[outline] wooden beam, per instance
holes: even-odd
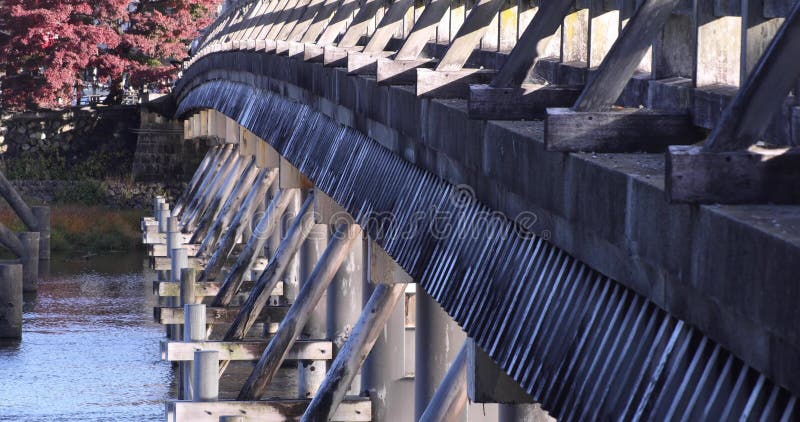
[[[450,0],[431,0],[425,7],[422,13],[411,29],[411,31],[398,52],[395,59],[403,61],[407,61],[418,60],[421,53],[434,34],[443,17],[448,10],[450,4]]]
[[[675,7],[681,0],[645,0],[642,4],[638,7],[618,38],[611,47],[607,55],[589,81],[586,87],[572,108],[576,111],[607,111],[617,100],[628,82],[635,72],[655,37],[663,28]]]
[[[303,37],[302,42],[309,43],[314,43],[322,47],[332,44],[341,33],[346,29],[358,7],[360,6],[360,2],[356,0],[343,0],[337,7],[336,11],[330,19],[327,25],[318,37],[314,37],[309,35]]]
[[[416,70],[419,68],[433,68],[437,62],[431,59],[399,60],[379,58],[376,62],[376,77],[378,85],[414,85],[417,80],[417,75]]]
[[[490,403],[521,404],[534,403],[533,398],[525,392],[519,384],[493,361],[473,340],[468,338],[465,344],[467,351],[466,375],[467,379],[467,395],[472,403]]]
[[[304,43],[303,60],[309,62],[317,62],[321,63],[324,62],[324,47],[313,44],[308,43]]]
[[[391,56],[393,52],[385,52],[370,53],[360,52],[348,52],[347,56],[346,65],[348,74],[355,75],[365,75],[369,74],[374,75],[377,73],[377,59],[384,58]]]
[[[361,5],[349,26],[336,45],[343,48],[351,48],[356,46],[363,35],[367,33],[368,28],[380,7],[384,4],[384,0],[365,0]]]
[[[184,311],[182,307],[168,307],[154,307],[154,321],[160,324],[183,324],[184,320]],[[210,324],[217,323],[232,323],[241,309],[238,307],[206,307],[207,320]],[[265,306],[256,318],[256,322],[265,323],[281,321],[288,310],[288,306]]]
[[[437,71],[454,71],[461,70],[479,43],[503,4],[504,0],[479,0],[477,4],[471,9],[466,19],[459,29],[456,36],[452,41],[447,51],[436,68]]]
[[[218,422],[221,415],[247,415],[247,420],[256,420],[266,422],[286,422],[299,420],[311,400],[295,399],[276,399],[278,400],[244,401],[190,402],[186,401],[167,401],[167,422]],[[353,397],[345,399],[332,417],[331,422],[368,422],[372,420],[371,403],[369,398]]]
[[[220,360],[242,361],[247,360],[258,360],[269,342],[265,341],[239,341],[235,342],[213,341],[190,342],[178,341],[161,341],[161,360],[168,361],[193,361],[194,352],[199,350],[218,351]],[[325,340],[297,340],[287,355],[287,360],[333,360],[333,349],[332,342]]]
[[[519,87],[501,88],[495,88],[490,85],[471,85],[468,100],[468,110],[470,119],[497,120],[512,120],[540,118],[545,115],[547,107],[570,107],[579,96],[584,86],[570,86],[527,84],[523,84]]]
[[[496,71],[483,69],[465,69],[445,71],[419,68],[417,70],[416,93],[418,97],[433,98],[468,98],[469,94],[469,86],[473,84],[487,84],[494,76]]]
[[[171,270],[171,258],[167,257],[151,257],[152,266],[154,270],[158,271],[163,270]],[[207,262],[207,258],[197,257],[189,257],[188,261],[189,265],[188,269],[189,268],[199,269],[202,270],[205,266]]]
[[[800,204],[800,150],[785,148],[767,149],[753,146],[746,150],[723,152],[711,152],[697,146],[671,146],[667,154],[666,161],[666,189],[667,197],[670,202],[688,203],[715,203],[732,204],[755,203]]]
[[[157,281],[153,281],[153,288],[154,294],[163,297],[180,296],[180,282]],[[221,283],[217,282],[197,282],[195,289],[195,295],[205,297],[216,296],[219,290]],[[272,293],[273,296],[283,296],[283,283],[278,283]],[[245,282],[242,286],[242,291],[248,291],[252,286],[254,282]]]
[[[391,316],[400,298],[405,296],[406,284],[399,284],[392,286],[378,286],[371,295],[349,337],[337,356],[324,380],[304,414],[303,419],[308,420],[331,420],[342,402],[354,379],[359,372],[365,360],[370,353],[377,339],[386,329],[387,322]]]
[[[347,67],[347,56],[350,51],[358,52],[362,49],[359,47],[354,47],[346,48],[328,45],[324,47],[323,58],[323,64],[327,67]]]
[[[800,62],[797,58],[797,49],[800,44],[800,2],[796,2],[789,15],[783,23],[764,54],[759,60],[733,100],[724,111],[720,120],[704,145],[705,150],[719,152],[745,149],[759,140],[782,105],[786,96],[800,76]]]
[[[573,0],[555,0],[542,2],[532,20],[518,40],[505,63],[491,83],[492,88],[511,88],[520,86],[528,77],[538,58],[543,57],[546,48],[551,38],[558,30],[564,19],[570,11],[574,2]]]
[[[154,257],[167,257],[167,244],[150,244],[148,250],[148,255]],[[201,244],[182,244],[181,247],[186,248],[188,256],[196,256],[198,250]]]
[[[544,128],[545,145],[548,150],[568,152],[586,151],[597,152],[664,152],[669,145],[678,143],[691,144],[702,140],[702,132],[692,125],[689,114],[682,111],[659,111],[648,109],[622,109],[611,111],[585,112],[577,112],[564,108],[548,108]]]
[[[241,400],[248,400],[262,396],[284,359],[287,352],[298,337],[312,312],[319,302],[348,253],[355,239],[362,239],[362,230],[357,224],[342,224],[332,238],[316,266],[303,284],[299,294],[286,316],[282,321],[278,330],[242,388],[238,397]]]
[[[412,7],[414,0],[395,0],[391,4],[368,41],[363,51],[366,53],[379,53],[385,50],[386,47],[394,34],[396,34],[403,24],[403,19],[407,11]]]
[[[390,256],[376,243],[370,239],[369,242],[369,252],[370,278],[373,283],[384,284],[395,284],[399,283],[406,284],[415,282],[411,276]]]
[[[166,233],[151,232],[143,232],[142,237],[142,242],[148,245],[161,244],[166,245]],[[189,242],[191,238],[192,234],[183,234],[183,232],[180,236],[181,238],[181,242],[185,244]]]

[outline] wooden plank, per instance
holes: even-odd
[[[288,57],[302,60],[304,55],[304,44],[299,42],[293,41],[289,41],[288,44],[289,45],[288,52]]]
[[[167,257],[167,245],[158,243],[149,245],[148,255],[155,257]],[[196,256],[201,244],[182,244],[181,247],[187,249],[188,256]]]
[[[544,131],[545,143],[548,150],[570,152],[586,151],[597,152],[664,152],[671,144],[691,144],[700,141],[703,135],[692,123],[688,113],[679,111],[658,111],[647,109],[622,109],[610,111],[586,112],[576,112],[566,108],[548,108]]]
[[[376,77],[378,85],[412,85],[416,83],[417,76],[416,69],[421,68],[433,68],[437,63],[431,59],[397,60],[379,58],[376,62]]]
[[[411,31],[397,54],[395,59],[405,61],[417,60],[428,42],[435,34],[437,28],[442,20],[450,5],[450,0],[433,0],[428,3],[412,28]]]
[[[344,48],[330,45],[324,47],[323,60],[324,67],[347,67],[347,56],[349,51],[360,51],[361,47]]]
[[[287,41],[281,40],[276,40],[276,47],[275,54],[278,55],[287,55],[289,50],[289,44]]]
[[[142,236],[144,245],[145,244],[151,245],[156,244],[166,244],[166,233],[150,232],[143,232]],[[192,234],[181,234],[181,243],[185,244],[190,242]]]
[[[346,48],[355,47],[363,35],[367,33],[369,26],[376,14],[379,8],[384,4],[384,0],[367,0],[362,3],[347,29],[340,39],[337,44],[339,47]]]
[[[378,53],[384,51],[389,42],[394,34],[396,34],[403,24],[403,19],[406,13],[413,5],[413,0],[395,0],[384,15],[364,48],[364,52],[371,53]]]
[[[369,261],[370,269],[370,278],[373,283],[386,284],[392,284],[401,283],[406,284],[415,282],[411,276],[390,256],[376,243],[370,239],[369,242],[369,249],[370,257]]]
[[[151,257],[152,268],[157,271],[162,270],[171,270],[171,258],[165,257],[155,256],[157,257]],[[201,258],[196,256],[194,257],[189,257],[188,262],[188,268],[192,268],[202,270],[205,266],[208,260],[207,258]]]
[[[194,352],[202,350],[211,351],[219,351],[219,360],[258,360],[270,341],[268,339],[263,341],[239,341],[235,342],[213,341],[194,342],[172,341],[161,341],[161,359],[165,361],[193,361]],[[333,360],[332,342],[325,340],[297,340],[289,351],[286,360]]]
[[[301,399],[280,399],[278,400],[248,401],[225,401],[209,402],[167,401],[166,407],[167,421],[172,422],[218,422],[221,415],[246,415],[247,420],[271,422],[298,421],[311,400]],[[368,398],[352,397],[345,399],[338,408],[331,421],[336,422],[368,422],[372,420],[371,403]]]
[[[479,44],[481,39],[488,30],[490,25],[502,6],[504,0],[479,0],[477,4],[471,9],[465,21],[459,29],[456,36],[452,41],[447,51],[436,68],[437,71],[450,71],[461,70],[471,54]]]
[[[165,297],[180,296],[180,282],[153,281],[153,290],[156,295]],[[209,297],[210,296],[216,296],[219,290],[221,283],[217,282],[196,282],[195,296]],[[283,296],[283,283],[279,282],[270,294],[273,296]],[[242,286],[242,290],[247,291],[252,288],[253,282],[245,282]]]
[[[648,50],[654,38],[663,28],[679,0],[645,0],[636,10],[631,18],[588,83],[573,107],[577,111],[601,111],[608,110],[617,100],[628,82],[635,72],[637,67]]]
[[[767,149],[753,146],[746,150],[726,152],[709,152],[698,146],[671,146],[666,156],[666,189],[667,197],[670,202],[686,203],[715,203],[732,204],[753,203],[800,204],[800,150],[785,148]]]
[[[394,53],[390,51],[383,52],[374,53],[354,52],[348,52],[346,61],[346,65],[348,74],[357,75],[364,75],[371,74],[373,75],[377,73],[377,60],[380,58],[385,58],[390,56]]]
[[[785,98],[800,76],[800,60],[797,60],[797,47],[800,43],[800,2],[797,2],[777,33],[764,54],[758,61],[751,73],[731,103],[725,110],[720,121],[705,143],[705,148],[710,151],[721,152],[747,148],[761,138],[775,115],[783,104]]]
[[[568,107],[574,103],[584,86],[570,86],[527,84],[523,84],[519,87],[507,88],[494,88],[489,85],[471,85],[468,102],[468,111],[470,119],[497,120],[512,120],[541,118],[545,113],[547,107]]]
[[[303,60],[309,62],[324,62],[324,47],[313,44],[308,43],[304,43]]]
[[[182,307],[154,307],[154,321],[161,324],[178,324],[182,325],[184,321],[184,311]],[[240,307],[227,307],[223,308],[215,307],[206,307],[207,319],[208,323],[229,323],[233,322],[239,312]],[[288,311],[289,306],[265,306],[256,320],[256,323],[280,322]]]
[[[554,0],[552,1],[542,2],[532,21],[527,27],[514,47],[506,62],[501,68],[491,85],[497,88],[507,88],[519,86],[523,83],[535,65],[538,58],[544,57],[546,48],[550,38],[555,34],[565,17],[570,11],[573,0]]]
[[[496,71],[483,69],[465,69],[450,71],[442,71],[419,68],[417,70],[416,94],[418,97],[435,98],[467,98],[469,95],[469,86],[473,84],[487,84],[493,77]]]

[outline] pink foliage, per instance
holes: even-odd
[[[183,60],[187,55],[189,43],[199,35],[198,30],[206,26],[212,21],[220,0],[1,0],[3,5],[0,9],[0,98],[3,108],[12,109],[35,108],[59,108],[69,105],[74,99],[74,89],[83,71],[96,68],[98,79],[117,85],[125,75],[137,87],[151,82],[174,78],[178,69],[170,65],[171,60]]]

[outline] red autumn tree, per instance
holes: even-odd
[[[174,77],[178,69],[169,62],[179,61],[186,57],[189,43],[198,35],[198,30],[208,25],[216,13],[219,0],[0,0],[0,82],[2,107],[8,109],[39,108],[59,108],[70,105],[74,100],[76,87],[85,71],[95,72],[98,79],[109,84],[112,97],[119,97],[122,78],[137,89],[147,83]]]

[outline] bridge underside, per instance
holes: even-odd
[[[309,106],[266,89],[270,81],[259,87],[248,83],[221,79],[198,83],[180,99],[179,116],[201,109],[213,109],[225,114],[269,144],[352,215],[373,240],[386,250],[464,329],[493,359],[554,417],[572,420],[607,418],[708,418],[724,420],[741,417],[776,419],[792,412],[796,397],[765,377],[695,328],[665,312],[656,304],[615,280],[606,277],[519,224],[496,212],[447,182],[410,163],[362,133]],[[449,228],[447,235],[438,236],[425,227]]]

